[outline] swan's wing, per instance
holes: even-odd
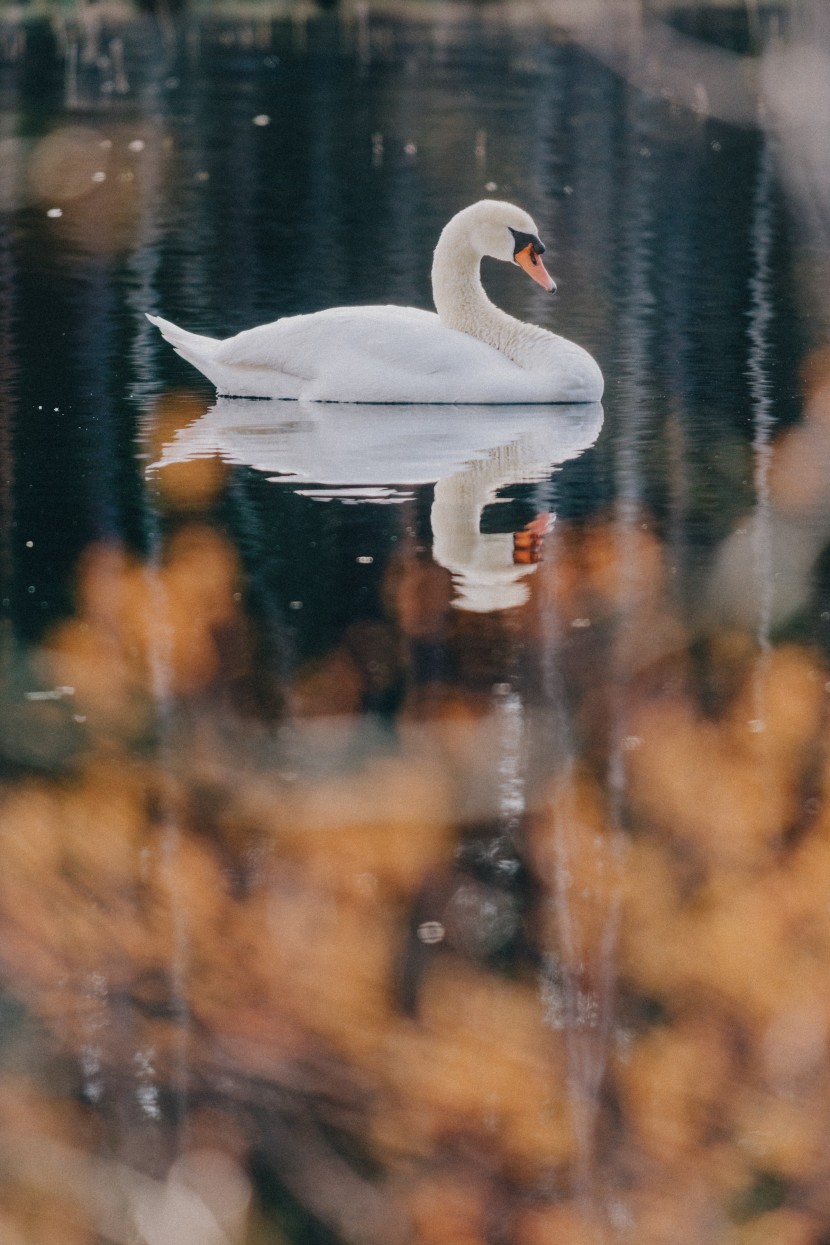
[[[445,326],[435,313],[399,306],[368,306],[331,309],[310,315],[286,318],[242,333],[218,345],[214,358],[226,372],[216,382],[221,392],[248,393],[253,389],[271,397],[299,396],[318,401],[458,403],[541,402],[555,400],[546,377],[527,373],[491,346],[467,334]],[[279,386],[266,379],[260,389],[260,373],[283,376]]]
[[[221,343],[215,355],[217,361],[230,366],[269,367],[308,379],[318,375],[328,360],[360,359],[407,372],[434,373],[458,366],[458,349],[477,347],[489,357],[491,348],[443,325],[435,313],[413,308],[389,305],[335,308],[307,315],[289,317],[244,331]]]
[[[230,367],[268,368],[281,372],[286,372],[308,381],[314,376],[312,351],[303,348],[303,332],[306,322],[313,320],[314,316],[296,316],[283,319],[249,329],[221,342],[215,354],[217,362]]]

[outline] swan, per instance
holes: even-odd
[[[350,306],[283,318],[222,340],[193,334],[157,316],[147,316],[179,354],[213,382],[220,396],[363,403],[482,404],[577,403],[600,401],[603,390],[603,376],[595,360],[581,347],[538,326],[520,321],[495,306],[486,295],[480,279],[479,264],[484,255],[519,265],[547,292],[557,289],[542,262],[543,247],[531,216],[506,201],[484,200],[462,209],[444,226],[433,255],[432,286],[437,313],[404,306]]]

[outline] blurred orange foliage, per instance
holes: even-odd
[[[180,509],[158,557],[146,561],[108,544],[88,548],[78,568],[75,616],[53,629],[37,657],[44,679],[67,688],[84,743],[64,771],[13,777],[1,789],[0,959],[5,986],[47,1029],[52,1057],[71,1061],[84,1102],[61,1110],[46,1093],[0,1072],[0,1130],[23,1136],[33,1111],[41,1135],[93,1156],[136,1086],[136,1052],[148,1052],[142,1092],[152,1107],[132,1160],[163,1182],[178,1148],[175,1102],[186,1102],[198,1137],[227,1132],[227,1163],[265,1155],[290,1195],[347,1241],[403,1240],[418,1245],[581,1245],[631,1239],[651,1245],[819,1245],[830,1229],[830,843],[827,672],[821,655],[802,643],[758,648],[742,633],[693,634],[674,600],[661,543],[639,521],[559,525],[552,559],[537,568],[525,606],[488,617],[451,610],[448,577],[404,549],[385,579],[387,618],[354,626],[329,652],[299,668],[284,691],[288,717],[277,728],[235,705],[236,688],[256,677],[237,555],[223,534]],[[501,797],[511,689],[492,692],[492,676],[519,642],[532,657],[554,640],[564,656],[556,672],[568,727],[557,744],[531,693],[521,703],[524,806],[506,833]],[[0,1222],[10,1241],[39,1245],[61,1220],[61,1239],[84,1245],[100,1230],[94,1204],[67,1209],[61,1190],[33,1210],[38,1183],[21,1167],[0,1185]],[[496,937],[472,937],[449,919],[463,890],[466,922],[496,920],[508,885],[467,863],[486,828],[501,843],[509,839],[524,871],[510,957]],[[366,737],[362,707],[404,680],[393,735]],[[411,644],[445,645],[454,674],[406,683]]]

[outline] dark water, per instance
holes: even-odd
[[[628,79],[593,40],[494,8],[395,16],[353,12],[120,24],[94,13],[0,26],[0,568],[3,617],[0,1141],[15,1154],[0,1179],[0,1237],[30,1245],[70,1216],[77,1242],[517,1242],[822,1242],[828,1235],[830,828],[824,805],[828,636],[827,365],[811,272],[823,270],[820,197],[809,213],[774,127],[739,126]],[[145,321],[147,310],[216,337],[278,317],[341,304],[390,301],[428,308],[431,253],[444,222],[463,205],[489,195],[521,203],[537,220],[560,291],[557,301],[493,262],[483,278],[498,305],[582,343],[607,377],[603,408],[366,408],[222,400]],[[769,22],[678,13],[671,30],[758,66]]]

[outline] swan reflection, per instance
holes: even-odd
[[[510,608],[527,600],[526,577],[531,574],[548,517],[542,515],[520,534],[480,532],[482,511],[508,485],[546,480],[552,469],[580,455],[595,443],[603,423],[602,404],[511,406],[361,405],[220,398],[203,416],[179,430],[165,446],[155,468],[218,455],[225,462],[253,467],[274,482],[318,500],[390,504],[410,499],[414,486],[435,485],[431,518],[434,560],[452,572],[458,608],[480,612]]]

